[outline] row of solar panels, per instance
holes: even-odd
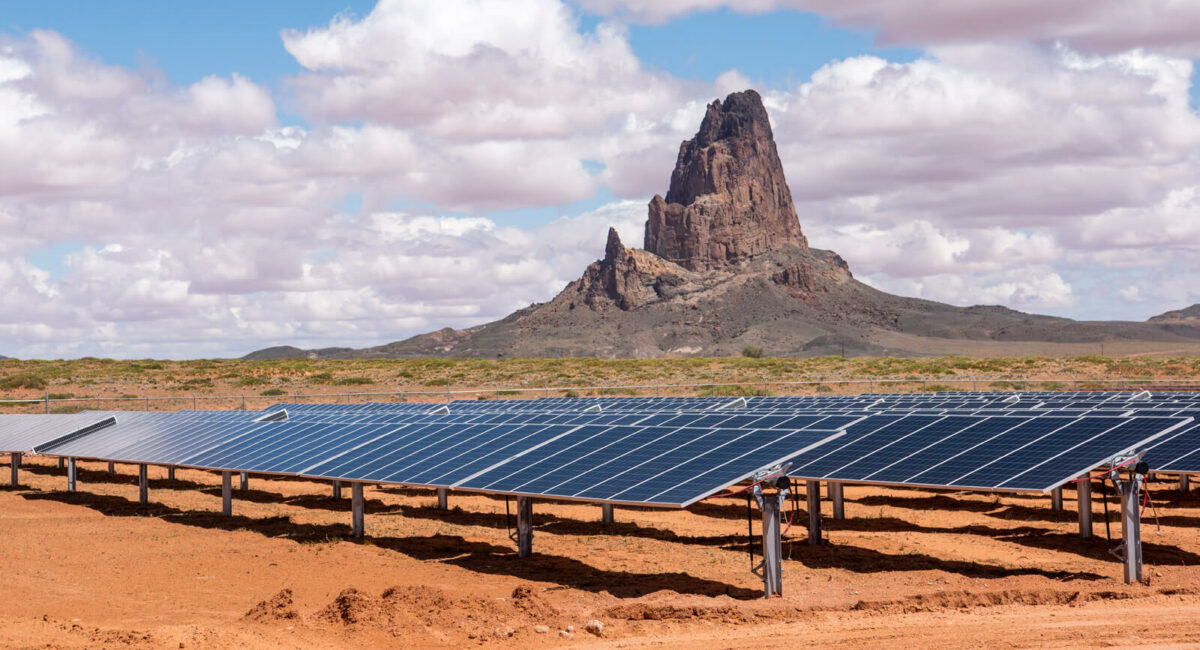
[[[595,401],[456,402],[439,408],[426,404],[278,405],[260,413],[212,412],[85,414],[78,416],[3,416],[75,418],[61,425],[75,429],[34,446],[36,452],[62,456],[359,481],[380,482],[636,504],[684,506],[771,466],[788,465],[792,477],[838,481],[1012,490],[1048,490],[1123,455],[1168,440],[1182,450],[1196,431],[1190,418],[1036,415],[848,414],[823,412],[843,400],[824,398],[797,400],[758,398],[717,413],[714,408],[730,405],[730,399],[619,398]],[[4,439],[6,419],[0,419],[0,445]],[[782,401],[806,402],[785,408]]]

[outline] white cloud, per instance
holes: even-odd
[[[1068,41],[1076,48],[1104,52],[1118,52],[1141,47],[1152,47],[1161,51],[1192,56],[1200,54],[1200,33],[1194,27],[1200,23],[1200,4],[1176,0],[969,0],[934,3],[917,0],[576,0],[581,7],[601,14],[639,22],[662,22],[677,16],[726,7],[747,14],[790,9],[817,13],[842,26],[878,30],[877,40],[885,44],[918,45],[974,41]]]
[[[383,2],[364,19],[343,19],[283,39],[305,70],[288,84],[311,127],[279,126],[270,92],[242,77],[210,77],[181,88],[90,59],[51,31],[0,40],[0,320],[0,355],[170,355],[237,354],[266,344],[371,345],[440,327],[476,325],[555,294],[603,252],[606,228],[615,224],[627,246],[640,245],[648,195],[665,192],[680,141],[693,135],[706,103],[749,82],[735,70],[708,82],[684,82],[641,65],[620,26],[610,22],[584,33],[572,11],[551,0],[515,6],[460,0],[445,3]],[[962,304],[989,303],[1087,316],[1114,316],[1136,302],[1139,318],[1198,299],[1200,230],[1192,225],[1200,194],[1200,119],[1188,103],[1192,63],[1160,54],[1161,48],[1096,55],[1064,45],[1009,43],[939,45],[913,63],[896,64],[866,56],[831,62],[801,84],[764,93],[800,218],[813,245],[841,252],[857,275],[886,290]],[[540,226],[516,227],[484,214],[492,209],[541,208],[594,198],[603,185],[619,199],[590,213],[566,215]],[[66,274],[36,268],[33,253],[58,242],[83,246],[65,257]],[[348,195],[362,195],[362,210],[346,215],[337,208]],[[463,10],[490,20],[455,21]]]

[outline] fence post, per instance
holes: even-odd
[[[147,396],[145,399],[145,411],[149,411],[150,409],[150,398]]]
[[[197,410],[197,399],[195,395],[193,395],[193,410]]]
[[[49,395],[48,391],[46,391],[45,398],[45,414],[49,414],[50,410],[49,403]]]
[[[245,411],[246,409],[246,401],[244,393],[241,397],[242,401],[242,406],[241,410]]]

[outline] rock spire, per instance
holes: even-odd
[[[666,198],[656,195],[649,204],[649,216],[645,231],[645,250],[692,270],[703,270],[738,264],[787,245],[807,249],[777,151],[766,110],[758,93],[749,89],[710,103],[697,135],[681,145]]]

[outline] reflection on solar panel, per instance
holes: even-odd
[[[37,453],[68,457],[113,461],[172,465],[189,456],[242,435],[248,435],[272,425],[268,422],[255,422],[265,414],[258,412],[226,411],[220,412],[156,413],[132,412],[107,412],[103,414],[116,420],[114,424],[89,434],[64,441],[47,442],[33,448]]]
[[[1069,418],[1053,416],[1032,417],[918,416],[873,416],[847,428],[847,435],[835,444],[794,457],[789,474],[793,477],[855,483],[890,484],[1014,491],[1048,491],[1122,454],[1128,453],[1156,438],[1190,423],[1192,419],[1099,417]]]
[[[1200,473],[1200,423],[1194,423],[1158,439],[1150,445],[1144,459],[1153,471],[1186,473]]]
[[[584,426],[575,429],[519,457],[459,481],[454,487],[494,492],[639,504],[661,504],[685,507],[725,486],[747,479],[758,470],[778,464],[791,455],[791,449],[808,450],[841,436],[840,432],[792,431],[781,434],[778,430],[704,429],[658,427],[643,432],[631,427]]]
[[[36,446],[53,441],[86,433],[109,422],[110,417],[92,414],[35,415],[18,414],[14,415],[0,415],[0,453],[24,453],[32,451]]]

